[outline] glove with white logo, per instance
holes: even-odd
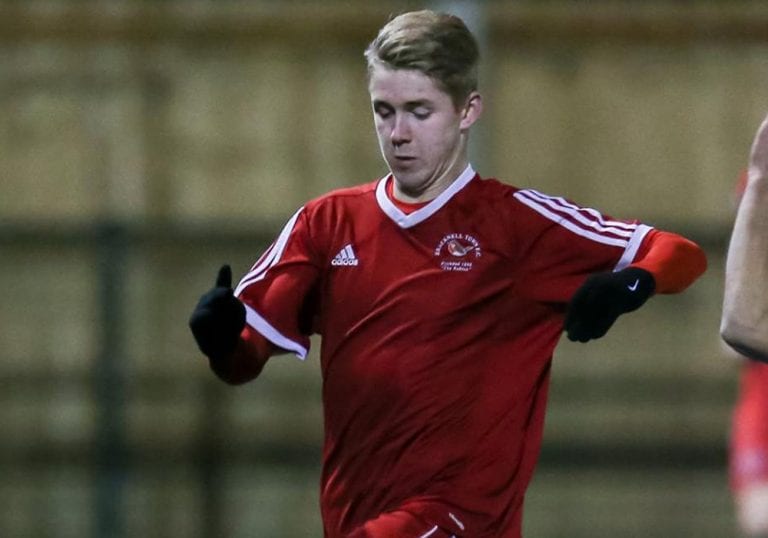
[[[649,271],[635,267],[629,267],[620,271],[614,272],[597,273],[588,277],[572,298],[568,306],[564,327],[569,340],[583,342],[603,337],[620,315],[638,309],[655,292],[655,279]]]
[[[220,268],[215,286],[201,297],[189,320],[189,325],[195,339],[201,351],[212,360],[228,358],[234,351],[240,334],[245,325],[246,314],[245,307],[234,295],[231,285],[232,276],[230,265],[225,265]]]

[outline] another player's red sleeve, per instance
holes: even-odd
[[[656,293],[665,294],[679,293],[685,289],[705,272],[707,265],[706,256],[702,249],[695,243],[677,234],[653,229],[644,239],[634,261],[629,265],[647,270],[654,276],[656,283]]]
[[[746,487],[768,482],[768,390],[768,364],[746,360],[743,364],[740,382],[738,400],[733,411],[730,445],[730,481],[732,489],[739,491]]]

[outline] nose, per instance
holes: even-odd
[[[394,124],[390,136],[393,145],[399,146],[410,141],[411,139],[411,132],[406,118],[402,115],[396,113],[394,120]]]

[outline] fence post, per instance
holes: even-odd
[[[126,382],[124,333],[125,328],[123,291],[127,285],[125,264],[128,235],[125,225],[106,220],[97,227],[98,299],[99,347],[94,376],[94,392],[97,409],[95,479],[95,520],[94,532],[96,538],[121,538],[125,535],[122,508],[123,494],[128,462],[125,438],[125,388]]]

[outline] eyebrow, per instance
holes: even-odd
[[[413,100],[405,102],[405,109],[411,109],[416,108],[424,106],[429,108],[432,104],[432,102],[428,100]],[[393,104],[383,100],[377,99],[372,102],[374,107],[383,106],[395,108]]]

